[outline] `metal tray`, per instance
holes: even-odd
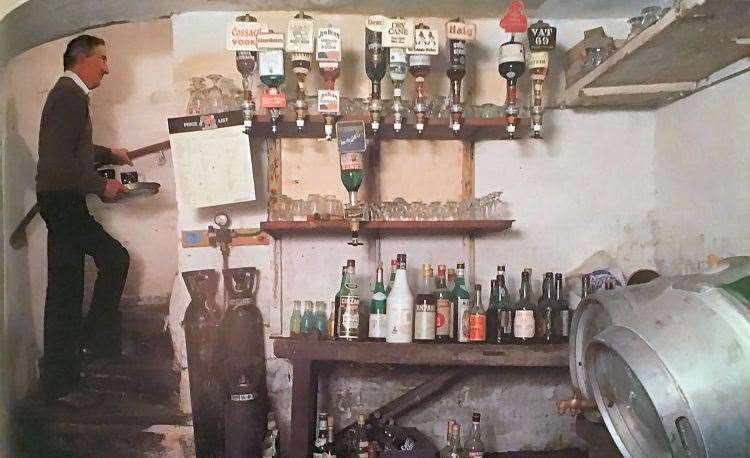
[[[103,199],[104,202],[111,203],[143,197],[148,197],[158,193],[161,184],[154,182],[136,182],[123,185],[126,191],[118,196],[116,199],[108,200]]]

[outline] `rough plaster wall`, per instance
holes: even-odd
[[[8,363],[9,352],[6,344],[5,317],[6,313],[5,290],[5,263],[0,261],[0,456],[4,456],[7,452],[7,430],[9,414],[8,409],[9,378]],[[6,249],[4,231],[4,197],[3,187],[4,179],[4,163],[6,140],[5,105],[4,101],[6,97],[6,67],[0,63],[0,230],[3,234],[0,250],[0,260],[4,259]]]
[[[97,143],[134,149],[166,139],[165,105],[171,104],[171,31],[169,21],[156,21],[145,24],[129,24],[114,26],[91,32],[107,41],[111,73],[90,96],[94,128],[94,139]],[[145,179],[161,182],[162,192],[147,201],[133,201],[112,205],[103,204],[95,197],[89,197],[90,209],[97,219],[130,250],[132,261],[123,302],[142,300],[165,300],[171,289],[171,281],[176,271],[177,255],[174,235],[176,220],[174,187],[169,154],[167,164],[159,166],[154,155],[135,160],[135,166]],[[47,93],[62,72],[62,57],[68,38],[47,43],[13,59],[8,67],[5,170],[12,171],[4,176],[5,232],[9,233],[35,201],[34,180],[36,169],[39,119]],[[46,228],[38,217],[27,229],[29,247],[21,250],[7,250],[5,258],[8,308],[7,323],[14,387],[13,398],[23,394],[36,378],[36,360],[40,355],[46,275]],[[92,287],[94,268],[91,262],[87,266],[87,290]],[[130,167],[118,167],[119,173]]]
[[[660,216],[656,232],[656,264],[660,271],[672,274],[690,273],[698,270],[708,254],[714,253],[720,256],[745,255],[750,254],[750,231],[747,224],[750,219],[750,116],[747,109],[750,104],[750,73],[746,73],[656,111],[655,171],[657,196],[655,209]]]

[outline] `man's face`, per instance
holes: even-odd
[[[99,86],[104,76],[109,73],[108,69],[106,48],[103,44],[95,47],[91,55],[82,57],[77,64],[74,70],[82,79],[89,89],[94,89]]]

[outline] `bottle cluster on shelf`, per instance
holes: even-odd
[[[391,261],[390,276],[386,284],[382,264],[378,266],[369,304],[362,300],[362,292],[357,280],[354,260],[349,260],[342,270],[341,283],[329,310],[323,300],[315,306],[308,300],[303,312],[300,301],[296,301],[290,322],[290,334],[315,333],[322,337],[350,341],[360,340],[383,341],[391,343],[425,342],[499,344],[558,343],[568,341],[571,314],[563,288],[563,277],[561,273],[546,272],[544,276],[541,295],[535,300],[532,290],[532,270],[526,267],[522,272],[518,299],[514,300],[507,289],[505,266],[498,266],[496,276],[490,282],[489,305],[485,307],[482,300],[482,285],[476,284],[471,288],[466,284],[464,263],[457,263],[453,279],[445,265],[438,265],[436,274],[430,264],[423,264],[420,283],[415,294],[407,279],[406,254],[398,254],[397,258]],[[582,278],[582,298],[591,291],[590,277],[585,274]]]
[[[408,202],[399,196],[392,201],[362,203],[365,221],[444,221],[467,220],[493,220],[502,218],[503,202],[501,198],[502,192],[497,191],[478,198],[444,202],[436,201],[428,203],[418,201]],[[307,199],[292,199],[287,196],[272,197],[269,201],[269,221],[302,221],[337,220],[344,219],[344,204],[333,195],[310,194]]]
[[[417,453],[419,445],[408,429],[400,426],[391,418],[383,418],[378,411],[370,415],[358,414],[354,424],[340,432],[337,438],[334,432],[333,417],[325,411],[320,411],[317,418],[316,433],[313,444],[313,458],[354,458],[376,456],[380,452],[399,451]],[[461,439],[461,425],[454,420],[449,420],[446,437],[446,443],[439,451],[440,458],[481,458],[486,451],[482,439],[480,422],[481,414],[474,411],[469,432],[464,440]]]

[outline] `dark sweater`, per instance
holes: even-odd
[[[104,190],[106,180],[96,173],[96,163],[108,163],[112,161],[111,149],[92,144],[92,126],[89,112],[88,97],[74,81],[67,77],[61,77],[49,93],[42,112],[39,137],[39,159],[37,167],[36,186],[37,192],[65,190],[74,190],[84,194],[92,193],[102,195]]]

